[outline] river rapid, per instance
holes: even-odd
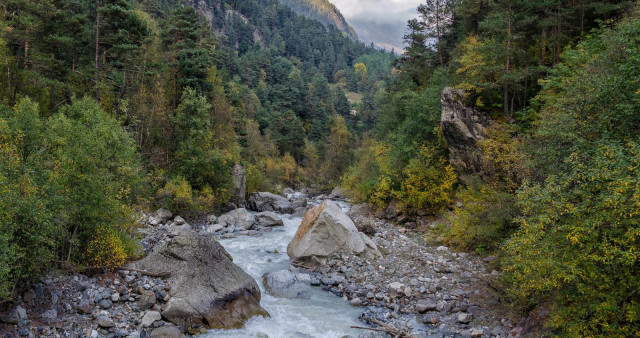
[[[242,328],[231,330],[211,330],[203,337],[332,337],[357,336],[363,333],[363,330],[351,329],[351,325],[364,325],[356,319],[362,312],[362,308],[350,306],[347,301],[317,287],[312,287],[308,299],[291,299],[274,297],[266,293],[263,282],[263,275],[268,272],[288,269],[290,261],[286,251],[288,244],[295,234],[303,218],[279,214],[284,223],[284,227],[276,227],[270,232],[265,232],[258,236],[238,236],[231,238],[223,238],[218,240],[231,255],[235,263],[255,279],[260,287],[262,294],[261,305],[271,314],[271,318],[253,317]],[[348,206],[342,202],[341,207],[346,210]]]

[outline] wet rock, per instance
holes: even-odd
[[[187,325],[196,324],[211,328],[228,328],[241,326],[246,320],[255,315],[269,315],[259,304],[261,296],[258,286],[254,279],[233,263],[231,257],[221,245],[211,236],[188,232],[179,235],[169,242],[161,244],[150,254],[142,260],[132,264],[132,267],[157,273],[168,271],[172,273],[164,281],[168,288],[171,297],[163,307],[162,317],[177,325]],[[151,293],[154,303],[155,295]]]
[[[285,197],[277,195],[267,192],[257,192],[252,194],[251,195],[247,202],[249,209],[257,211],[275,211],[283,213],[291,213],[295,211],[291,203]]]
[[[311,277],[307,274],[295,274],[286,269],[278,271],[267,273],[263,275],[263,279],[266,292],[275,297],[286,298],[299,298],[301,294],[308,291],[310,289]]]
[[[231,211],[225,214],[220,216],[217,220],[219,224],[226,226],[234,225],[236,229],[247,230],[252,227],[255,222],[256,224],[256,217],[252,214],[248,212],[245,208],[240,208]]]
[[[329,256],[337,252],[354,253],[372,259],[382,256],[376,248],[369,249],[362,236],[366,236],[359,232],[351,220],[335,202],[326,201],[307,212],[293,239],[286,248],[293,266],[312,269],[324,264]],[[370,244],[375,245],[372,241]]]
[[[360,306],[362,303],[361,299],[357,297],[352,299],[351,299],[349,303],[350,305],[355,306]]]
[[[276,212],[266,211],[265,212],[261,212],[254,215],[256,219],[258,224],[265,227],[281,226],[285,225],[284,224],[281,218],[277,216]]]
[[[206,228],[206,232],[210,233],[214,233],[222,231],[224,228],[224,226],[220,224],[212,224]]]

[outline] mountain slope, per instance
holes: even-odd
[[[352,40],[357,40],[358,38],[354,29],[348,24],[343,16],[335,6],[326,0],[279,0],[282,4],[287,6],[297,13],[321,22],[324,26],[332,25],[336,27]]]

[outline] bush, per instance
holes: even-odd
[[[92,99],[77,100],[73,105],[62,107],[59,113],[46,119],[39,116],[37,103],[24,99],[11,109],[0,108],[0,251],[0,299],[8,298],[19,281],[39,275],[53,267],[53,259],[64,260],[74,264],[87,264],[90,257],[86,254],[97,238],[113,244],[113,250],[103,256],[113,255],[113,264],[123,262],[127,255],[136,251],[133,245],[123,243],[122,238],[132,233],[130,205],[136,202],[137,193],[143,182],[142,169],[134,142],[122,129],[118,122],[104,113]],[[119,239],[110,238],[114,233]]]
[[[512,234],[517,228],[516,218],[519,214],[519,208],[515,202],[516,198],[514,194],[486,183],[479,178],[469,180],[466,187],[457,192],[456,198],[462,200],[463,206],[455,208],[453,214],[446,216],[450,225],[445,232],[445,239],[447,243],[463,250],[475,250],[479,252],[492,251],[498,249],[500,244]]]
[[[434,150],[426,147],[422,147],[418,156],[412,159],[403,171],[402,186],[402,190],[399,194],[402,205],[406,208],[425,210],[435,212],[445,207],[451,200],[454,186],[457,181],[457,177],[453,168],[445,159],[437,155]]]
[[[127,254],[122,241],[114,229],[102,225],[95,228],[96,232],[92,239],[88,243],[85,254],[85,262],[94,267],[114,268],[123,265],[127,258]]]
[[[522,299],[548,299],[549,295],[554,295],[555,306],[550,323],[554,328],[561,328],[572,336],[640,336],[640,295],[637,291],[640,287],[640,189],[640,143],[619,144],[609,143],[600,145],[591,159],[586,162],[575,154],[568,160],[574,170],[570,173],[549,178],[544,185],[525,185],[517,199],[525,215],[518,220],[521,228],[505,245],[506,258],[505,271],[512,286],[511,293]]]

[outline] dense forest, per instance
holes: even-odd
[[[543,308],[550,333],[569,336],[640,336],[640,203],[640,15],[634,1],[600,1],[428,0],[418,8],[418,18],[408,21],[405,54],[398,56],[351,39],[338,29],[298,14],[277,1],[81,0],[5,0],[0,5],[0,299],[11,299],[20,281],[35,277],[60,264],[82,267],[113,267],[140,256],[134,233],[136,211],[161,206],[190,217],[230,207],[231,169],[237,162],[247,169],[247,191],[281,191],[285,186],[329,189],[340,184],[352,198],[381,208],[396,207],[403,213],[433,215],[441,221],[428,235],[458,249],[497,256],[496,267],[503,271],[499,289],[514,310],[524,315]],[[478,170],[456,171],[449,161],[447,143],[440,128],[442,91],[446,86],[464,90],[464,104],[488,116],[492,122],[479,146],[482,162]]]
[[[298,15],[276,1],[204,1],[188,7],[189,2],[144,0],[56,1],[41,0],[33,1],[11,0],[0,3],[0,152],[0,225],[0,298],[11,297],[19,281],[40,274],[59,264],[89,267],[114,267],[140,254],[133,238],[136,210],[163,207],[191,216],[228,208],[231,191],[231,169],[237,162],[247,169],[247,191],[279,191],[284,186],[310,185],[325,187],[334,186],[352,157],[350,146],[356,140],[351,136],[373,128],[376,118],[372,103],[395,56],[344,36],[338,29]]]
[[[342,183],[357,198],[383,208],[395,204],[409,214],[426,210],[435,215],[443,210],[446,217],[428,238],[438,238],[455,248],[499,256],[497,264],[503,272],[501,291],[512,308],[524,315],[534,310],[546,315],[547,334],[566,336],[640,336],[640,245],[640,187],[639,156],[640,132],[640,23],[637,5],[630,1],[466,1],[428,0],[418,8],[419,17],[408,22],[407,50],[398,62],[398,73],[376,100],[379,119],[375,129],[364,135],[354,163],[345,173]],[[491,118],[486,137],[478,143],[482,160],[477,170],[454,170],[447,160],[447,146],[440,129],[442,88],[449,86],[464,90],[464,103]]]

